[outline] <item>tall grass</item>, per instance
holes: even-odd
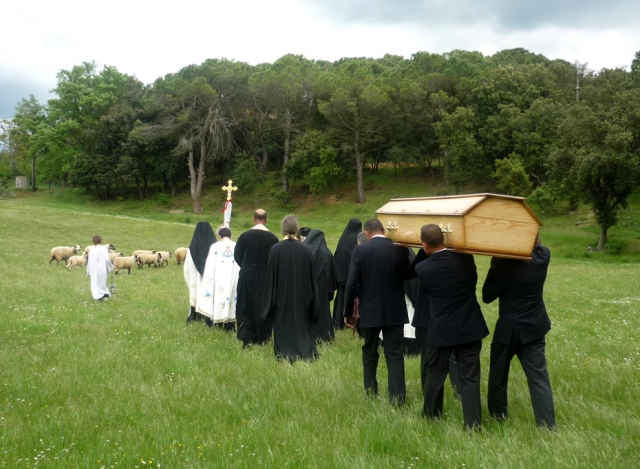
[[[553,256],[544,296],[554,325],[548,337],[548,358],[559,428],[554,433],[535,428],[526,382],[518,362],[513,362],[509,394],[510,419],[502,425],[485,417],[483,433],[470,435],[463,430],[460,404],[446,388],[444,420],[437,423],[420,418],[422,399],[419,382],[419,358],[406,359],[408,406],[399,410],[386,403],[386,369],[383,358],[378,369],[382,399],[367,399],[363,391],[359,340],[346,331],[337,333],[336,343],[320,347],[319,361],[292,365],[276,361],[271,345],[242,350],[234,335],[196,325],[186,325],[187,293],[181,269],[173,261],[163,269],[146,268],[116,277],[117,293],[107,304],[92,301],[85,270],[47,263],[52,246],[88,243],[95,233],[127,254],[136,249],[172,250],[189,244],[196,218],[185,224],[183,214],[152,221],[143,213],[119,213],[104,205],[97,214],[93,207],[49,202],[44,195],[0,203],[0,344],[0,468],[77,468],[344,467],[360,468],[471,467],[633,467],[640,458],[640,347],[639,343],[640,275],[636,258],[630,257],[612,263],[582,256],[556,256],[554,252],[581,242],[580,228],[551,217],[543,232]],[[325,230],[333,249],[349,217],[368,218],[389,194],[382,189],[363,207],[343,201],[310,203],[300,207],[300,223]],[[237,205],[232,226],[237,234],[250,226],[251,206]],[[484,401],[490,341],[486,339],[482,353]],[[497,304],[482,307],[491,330],[497,318]],[[488,267],[488,258],[476,256],[481,285]],[[266,207],[276,222],[286,209]]]

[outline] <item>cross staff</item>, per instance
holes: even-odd
[[[222,189],[223,190],[227,192],[227,200],[232,200],[232,191],[236,191],[238,189],[237,186],[233,186],[232,184],[232,180],[230,179],[228,180],[228,184],[227,186],[223,186]]]

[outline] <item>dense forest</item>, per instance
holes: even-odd
[[[443,170],[446,181],[456,193],[472,181],[494,179],[498,192],[529,197],[542,207],[563,199],[573,208],[583,201],[591,206],[601,228],[600,250],[607,241],[607,229],[616,224],[617,213],[640,183],[640,52],[636,53],[629,71],[621,68],[592,71],[583,64],[555,60],[521,49],[510,49],[490,56],[459,50],[439,55],[421,51],[408,58],[388,55],[380,59],[346,58],[333,62],[307,60],[303,56],[286,55],[273,63],[255,65],[223,59],[210,59],[169,74],[148,85],[107,65],[100,71],[95,63],[86,63],[58,72],[54,98],[44,105],[32,96],[19,102],[13,119],[1,123],[0,181],[26,174],[36,185],[48,183],[79,186],[107,200],[134,189],[140,201],[149,196],[149,182],[161,182],[165,191],[173,196],[179,184],[189,182],[195,213],[201,213],[200,199],[205,178],[217,175],[217,181],[230,177],[246,192],[263,182],[268,171],[276,171],[282,181],[280,196],[286,197],[294,183],[304,180],[316,194],[340,178],[353,179],[359,203],[365,202],[364,169],[376,171],[380,163],[421,165],[427,173]]]

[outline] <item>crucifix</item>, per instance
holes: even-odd
[[[222,190],[227,192],[227,199],[223,210],[224,218],[224,226],[229,228],[230,223],[232,208],[232,192],[238,190],[237,186],[232,186],[232,181],[233,180],[229,179],[227,185],[222,187]]]

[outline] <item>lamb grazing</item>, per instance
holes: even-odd
[[[122,252],[118,253],[112,250],[110,250],[109,253],[109,257],[112,263],[114,262],[114,258],[115,259],[118,257],[122,257],[124,256]]]
[[[145,265],[151,266],[149,265],[153,264],[157,269],[162,262],[162,258],[160,253],[154,251],[154,254],[141,254],[137,256],[137,260],[139,269],[140,269]]]
[[[179,265],[184,261],[189,250],[190,249],[183,247],[179,247],[181,248],[176,249],[174,253],[178,266]]]
[[[113,261],[114,271],[117,276],[120,270],[128,270],[128,274],[130,275],[130,271],[133,266],[138,260],[138,256],[134,255],[126,257],[116,257]]]
[[[81,251],[81,245],[75,245],[72,247],[66,247],[64,246],[54,247],[51,251],[50,265],[53,260],[56,260],[58,265],[61,260],[65,260],[65,265],[68,264],[67,260],[72,256]]]
[[[158,251],[160,254],[162,259],[161,266],[161,267],[164,265],[165,261],[168,266],[169,264],[169,260],[172,256],[172,254],[170,252],[166,251]]]
[[[104,244],[108,249],[109,251],[113,251],[115,250],[115,246],[112,244]],[[90,245],[85,248],[85,252],[88,253],[94,246],[95,245]]]
[[[73,266],[77,266],[80,267],[85,265],[88,255],[86,252],[79,256],[74,256],[70,257],[68,261],[67,268],[70,270]]]

